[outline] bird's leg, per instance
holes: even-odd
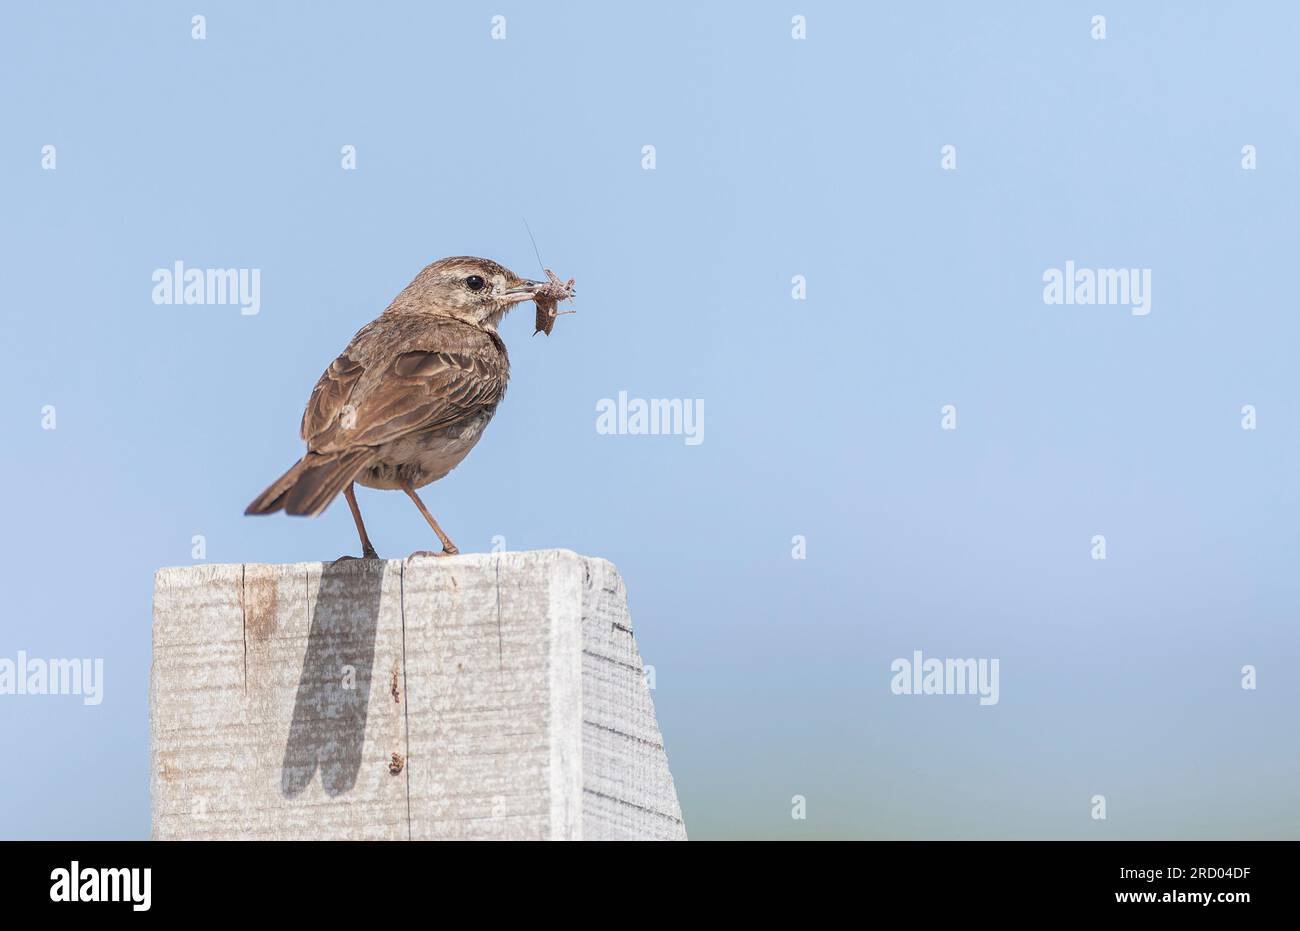
[[[424,505],[409,481],[404,480],[400,483],[402,490],[410,497],[437,535],[443,545],[443,551],[439,553],[432,553],[428,551],[419,551],[410,555],[454,556],[460,552],[440,527],[434,518]]]
[[[348,483],[344,493],[358,531],[363,551],[363,559],[378,559],[378,555],[368,537],[354,491],[354,483]]]

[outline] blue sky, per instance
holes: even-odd
[[[423,497],[463,550],[563,547],[612,559],[623,574],[688,828],[694,837],[1295,837],[1300,830],[1297,533],[1296,219],[1300,10],[1288,3],[998,4],[240,4],[9,4],[0,29],[0,268],[5,284],[1,473],[8,491],[0,564],[6,597],[0,656],[103,657],[105,699],[0,695],[0,837],[144,837],[149,833],[147,693],[153,570],[191,563],[191,537],[204,535],[210,562],[327,560],[357,547],[342,501],[316,521],[243,518],[243,506],[301,453],[297,420],[321,369],[429,260],[478,253],[537,277],[525,216],[548,267],[578,280],[578,312],[535,339],[529,309],[502,324],[513,362],[510,392],[477,450]],[[999,658],[1001,700],[890,694],[890,662],[913,655]],[[174,263],[260,269],[262,308],[154,305],[151,274]],[[619,395],[704,400],[704,441],[597,433],[596,404]],[[1151,310],[1043,303],[1043,273],[1065,266],[1151,269]],[[361,503],[380,554],[400,557],[433,541],[402,495],[361,490]],[[341,170],[341,146],[356,145],[357,170]],[[490,39],[492,15],[507,16],[507,39]],[[190,38],[194,12],[207,16],[207,39]],[[1240,688],[1245,664],[1258,667],[1258,689]],[[1095,794],[1107,796],[1107,820],[1089,817]],[[957,430],[941,430],[942,406],[957,408]],[[790,38],[794,14],[807,16],[807,39]],[[791,299],[792,276],[806,276],[807,300]],[[791,819],[792,796],[807,798],[807,819]],[[956,146],[956,170],[940,167],[942,146]],[[41,170],[44,145],[56,146],[57,169]],[[1255,145],[1258,168],[1242,169],[1242,146]],[[1254,405],[1258,428],[1242,430],[1242,406]]]

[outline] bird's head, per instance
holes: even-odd
[[[494,328],[503,316],[518,303],[534,299],[537,289],[544,287],[544,283],[522,278],[500,264],[484,258],[459,256],[440,259],[425,267],[394,301],[391,310],[420,312],[452,317],[481,326]]]

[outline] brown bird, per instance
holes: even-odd
[[[247,507],[245,514],[267,514],[282,510],[290,514],[316,516],[342,491],[348,502],[361,542],[364,558],[378,558],[365,529],[354,491],[354,483],[378,489],[401,489],[410,497],[442,543],[441,553],[420,552],[412,555],[454,555],[459,552],[414,490],[446,476],[475,446],[505,393],[509,372],[507,351],[496,325],[519,302],[572,296],[571,283],[561,295],[552,284],[524,279],[491,260],[472,257],[449,257],[425,267],[378,318],[362,328],[318,380],[304,412],[300,431],[309,451]]]

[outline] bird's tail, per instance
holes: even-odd
[[[323,512],[333,499],[372,461],[373,450],[359,449],[337,454],[322,454],[310,452],[265,490],[245,511],[246,515],[269,514],[283,509],[287,514],[316,516]]]

